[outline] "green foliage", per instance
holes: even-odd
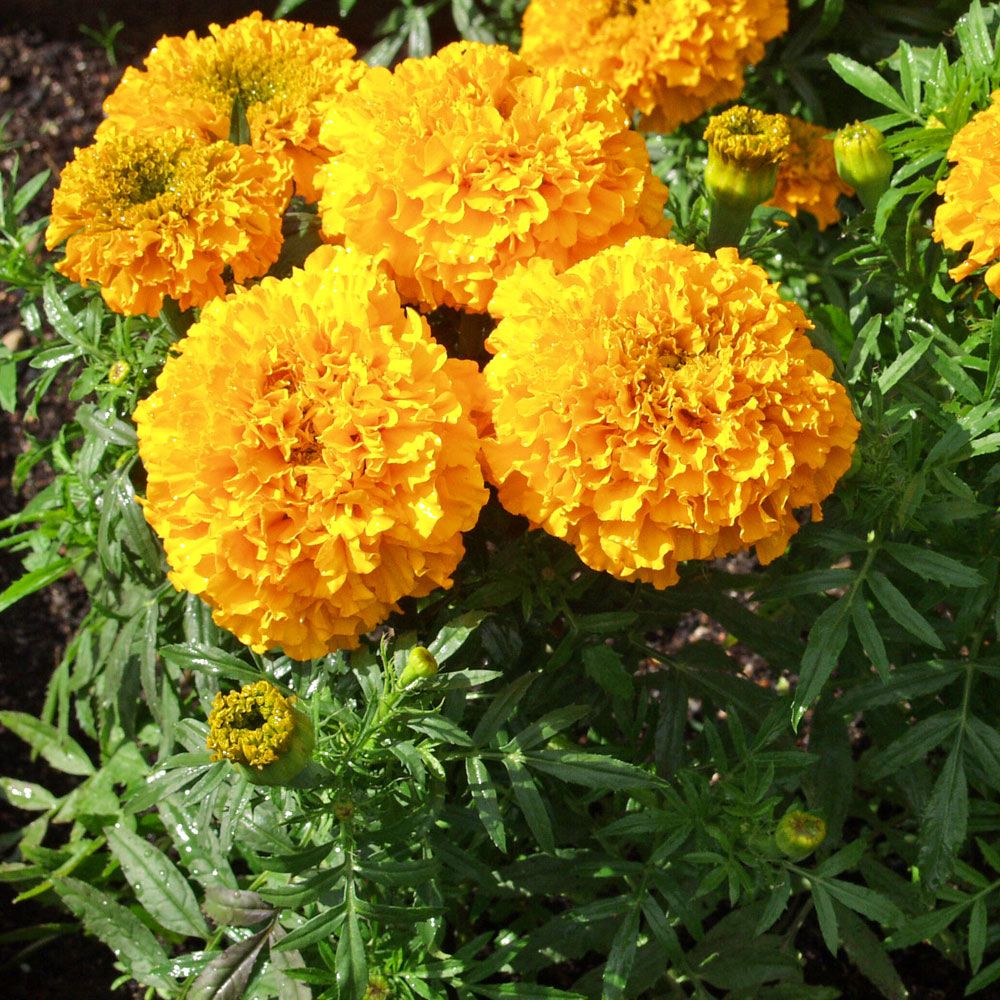
[[[845,204],[845,224],[822,232],[808,219],[760,209],[742,245],[810,315],[815,343],[832,357],[863,426],[852,471],[783,557],[765,568],[738,560],[685,566],[680,584],[661,593],[586,570],[568,547],[542,534],[511,531],[495,546],[501,510],[486,508],[452,590],[407,603],[375,643],[305,663],[249,651],[214,625],[206,605],[170,586],[161,549],[140,512],[143,477],[130,416],[191,319],[169,302],[158,319],[114,317],[94,290],[65,281],[37,249],[45,220],[25,221],[47,177],[0,179],[0,280],[18,289],[29,347],[0,350],[0,407],[34,414],[45,395],[60,391],[79,404],[73,420],[18,458],[15,484],[44,462],[53,479],[0,528],[26,570],[0,597],[0,611],[72,571],[85,583],[91,607],[52,678],[43,719],[6,711],[0,721],[52,767],[80,781],[68,794],[5,777],[0,790],[27,818],[0,873],[20,894],[58,902],[114,952],[121,971],[166,998],[288,997],[296,1000],[711,997],[833,1000],[837,988],[807,984],[800,949],[807,939],[846,957],[883,997],[904,997],[902,952],[927,940],[975,995],[1000,980],[994,919],[1000,897],[1000,655],[1000,495],[1000,311],[974,278],[956,285],[929,227],[951,138],[1000,84],[1000,10],[800,0],[790,29],[751,79],[748,100],[836,125],[834,96],[885,131],[896,162],[892,185],[873,212]],[[290,788],[259,788],[205,750],[206,716],[216,692],[264,678],[298,697],[317,731],[314,762]],[[658,173],[669,181],[675,238],[705,245],[702,122],[647,142]],[[378,28],[372,64],[433,51],[432,19],[447,3],[398,3]],[[524,0],[453,0],[449,12],[464,37],[514,42]],[[774,845],[775,826],[792,806],[823,817],[828,837],[812,856],[793,862]],[[413,647],[427,646],[441,670],[402,687],[397,680]],[[305,250],[317,231],[311,209],[298,204],[289,222]],[[233,107],[234,138],[246,137],[246,109]]]

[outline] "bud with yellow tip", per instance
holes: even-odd
[[[434,676],[438,671],[438,662],[426,647],[416,646],[410,650],[403,670],[399,676],[399,688],[406,688],[420,678],[426,678]]]
[[[705,174],[705,181],[710,203],[709,247],[714,250],[722,246],[738,246],[755,208],[771,197],[774,191],[779,165],[787,154],[790,142],[790,129],[783,115],[770,115],[740,104],[710,118],[704,137],[708,143],[708,159]]]
[[[886,146],[883,134],[876,128],[864,122],[858,121],[839,130],[834,140],[834,152],[838,174],[849,185],[855,189],[865,208],[873,209],[889,186],[893,167],[893,159]]]
[[[779,850],[791,860],[796,861],[804,859],[822,844],[826,837],[826,825],[823,819],[817,815],[798,809],[791,809],[780,820],[774,835],[775,843]]]

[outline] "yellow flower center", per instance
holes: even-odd
[[[95,214],[113,224],[129,227],[141,220],[156,218],[171,210],[186,214],[199,197],[207,169],[208,147],[192,146],[189,138],[181,133],[173,132],[160,135],[125,135],[108,137],[99,144],[95,168],[85,185],[84,200],[95,207]]]
[[[776,166],[786,157],[790,141],[789,125],[783,115],[769,115],[757,110],[739,104],[711,118],[703,136],[715,151],[724,158],[736,162],[746,168]]]
[[[264,679],[245,686],[240,690],[216,695],[209,718],[208,748],[214,751],[213,760],[226,759],[249,766],[260,768],[277,760],[287,750],[292,737],[295,723],[292,707],[296,697],[285,698],[276,687]]]
[[[272,56],[237,49],[222,54],[208,63],[203,69],[197,81],[208,97],[230,107],[238,94],[245,108],[268,102],[286,89],[285,68],[282,62]]]

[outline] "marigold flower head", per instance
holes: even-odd
[[[836,204],[840,195],[852,195],[853,189],[841,179],[837,171],[832,141],[827,138],[828,129],[792,116],[785,116],[791,135],[787,155],[779,165],[774,192],[768,204],[781,209],[794,217],[802,210],[814,216],[821,230],[839,221],[841,214]]]
[[[320,133],[324,143],[341,151],[317,175],[323,194],[319,206],[325,235],[372,253],[383,252],[405,299],[433,307],[441,305],[484,311],[497,281],[525,260],[547,258],[560,270],[602,248],[636,235],[667,231],[662,211],[667,191],[651,170],[643,139],[629,128],[624,110],[610,89],[562,68],[536,72],[503,46],[456,42],[429,59],[407,59],[393,71],[374,69],[331,112]]]
[[[486,461],[504,507],[572,544],[587,565],[625,579],[647,580],[660,588],[675,583],[680,560],[713,558],[753,545],[765,564],[780,555],[798,526],[794,510],[808,505],[819,518],[820,504],[849,466],[858,427],[844,389],[831,378],[833,364],[804,335],[810,324],[797,305],[783,300],[762,269],[723,248],[716,258],[664,239],[637,238],[620,247],[608,249],[556,276],[545,264],[527,268],[501,284],[490,308],[502,319],[485,344],[494,354],[484,372],[494,396],[493,435],[483,442]]]
[[[310,201],[319,197],[312,180],[316,169],[331,152],[319,142],[319,128],[328,104],[355,87],[367,67],[353,58],[356,48],[338,34],[338,29],[285,20],[269,21],[256,12],[225,27],[211,23],[208,38],[190,32],[184,37],[164,36],[145,59],[144,68],[127,68],[117,89],[104,101],[106,119],[98,133],[133,130],[144,127],[183,126],[215,139],[228,139],[234,99],[239,96],[246,111],[252,144],[291,163],[297,191]]]
[[[948,176],[939,182],[937,192],[945,199],[935,212],[933,238],[951,250],[960,251],[971,243],[967,258],[949,270],[950,276],[958,282],[982,267],[989,265],[984,280],[994,295],[1000,295],[1000,201],[996,196],[1000,186],[1000,150],[996,138],[1000,122],[1000,90],[992,94],[992,105],[977,114],[955,134],[948,151],[948,159],[954,164]]]
[[[538,66],[567,65],[611,86],[629,108],[641,111],[645,128],[667,133],[696,118],[715,105],[738,99],[743,89],[743,70],[763,58],[765,44],[785,31],[788,25],[787,0],[633,0],[531,0],[523,19],[522,56]]]
[[[55,266],[64,275],[82,283],[97,281],[106,304],[118,313],[155,315],[166,296],[176,299],[183,310],[225,294],[224,270],[229,267],[237,284],[264,273],[277,258],[282,244],[281,218],[291,195],[290,169],[271,158],[226,142],[206,142],[184,129],[109,136],[77,152],[74,160],[66,166],[55,194],[45,243],[50,250],[66,239],[65,257]]]
[[[286,697],[269,681],[261,680],[243,686],[240,690],[216,694],[208,720],[209,728],[207,747],[214,751],[213,760],[226,759],[241,767],[252,781],[259,784],[284,784],[291,780],[303,769],[310,759],[314,743],[314,734],[311,721],[296,705],[295,695]]]
[[[146,517],[163,541],[173,585],[199,595],[214,608],[213,619],[257,651],[278,647],[299,660],[351,645],[395,610],[398,600],[446,586],[463,553],[461,534],[473,526],[487,497],[478,460],[478,436],[452,380],[468,377],[475,363],[449,360],[417,312],[402,310],[396,289],[374,260],[356,251],[323,246],[287,279],[266,278],[254,288],[207,306],[161,371],[155,392],[136,409],[140,455],[147,471]]]

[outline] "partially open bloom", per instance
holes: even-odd
[[[662,212],[667,191],[651,170],[643,139],[629,128],[625,111],[610,89],[562,68],[536,72],[503,46],[456,42],[429,59],[407,59],[392,72],[373,68],[354,92],[346,95],[331,112],[320,133],[323,143],[340,151],[317,175],[324,192],[319,206],[325,235],[370,253],[384,253],[405,299],[431,307],[443,305],[484,312],[497,280],[525,261],[544,257],[560,270],[602,248],[637,235],[667,231]]]
[[[98,134],[147,127],[180,126],[196,131],[207,138],[228,139],[234,99],[238,96],[246,110],[252,144],[292,164],[297,192],[313,201],[318,195],[312,183],[316,168],[330,154],[319,141],[319,127],[328,104],[355,87],[367,67],[352,58],[356,50],[336,29],[283,20],[269,21],[255,13],[224,27],[212,23],[209,36],[162,37],[147,57],[143,69],[128,67],[117,89],[105,100],[104,109],[107,118]]]
[[[789,153],[790,131],[787,119],[782,115],[772,115],[741,105],[736,105],[710,119],[704,133],[708,146],[708,158],[705,173],[705,183],[711,204],[709,242],[712,247],[737,246],[755,208],[773,195],[779,167]]]
[[[826,137],[830,130],[792,116],[785,117],[790,130],[790,141],[786,157],[779,164],[774,192],[768,204],[781,209],[794,217],[802,210],[814,216],[821,230],[839,221],[841,215],[836,203],[841,194],[850,196],[854,190],[841,179],[837,171],[832,141]]]
[[[531,0],[523,19],[522,56],[538,66],[567,65],[611,86],[629,108],[642,112],[644,128],[668,133],[716,105],[740,98],[745,68],[763,58],[765,44],[785,31],[788,25],[787,0],[634,0]]]
[[[109,308],[125,314],[156,314],[167,296],[177,300],[181,309],[202,305],[226,292],[223,272],[228,268],[237,284],[264,273],[277,258],[282,244],[281,218],[292,192],[289,168],[248,148],[224,142],[206,142],[184,129],[108,136],[77,152],[75,158],[64,170],[54,197],[45,243],[50,250],[66,239],[65,257],[55,266],[64,275],[82,283],[96,281]]]
[[[602,252],[557,276],[544,264],[524,269],[501,284],[490,308],[502,318],[486,345],[495,354],[484,371],[494,398],[493,435],[484,442],[486,461],[504,507],[572,544],[587,565],[625,579],[646,580],[661,588],[676,583],[678,561],[718,557],[752,545],[764,564],[779,556],[798,527],[795,511],[808,505],[819,518],[820,504],[848,468],[859,427],[844,389],[831,378],[833,364],[804,335],[810,324],[797,305],[783,300],[760,268],[724,248],[716,258],[664,239],[640,238]]]
[[[286,697],[270,682],[261,680],[243,686],[240,690],[216,694],[209,717],[208,748],[214,751],[213,760],[227,759],[239,766],[253,783],[268,785],[286,784],[299,774],[310,760],[314,743],[314,734],[311,720],[296,705],[295,695]]]
[[[937,191],[945,200],[937,209],[934,220],[933,238],[951,250],[960,251],[971,243],[967,258],[948,271],[956,282],[987,265],[985,282],[994,295],[1000,295],[1000,201],[996,194],[1000,188],[1000,150],[996,138],[1000,122],[1000,91],[995,91],[989,108],[977,114],[955,134],[948,152],[948,159],[954,164],[948,176],[939,182]]]
[[[834,140],[834,150],[836,165],[840,177],[856,191],[864,206],[869,209],[875,208],[881,196],[889,188],[893,166],[893,159],[886,147],[884,137],[880,130],[865,122],[858,121],[840,129]]]
[[[146,517],[162,539],[174,586],[199,595],[213,607],[215,620],[257,651],[278,647],[299,660],[351,645],[394,611],[397,601],[447,585],[464,551],[461,534],[473,526],[487,497],[478,461],[478,438],[452,380],[469,377],[475,363],[449,360],[418,313],[403,310],[395,288],[373,259],[354,251],[323,246],[287,279],[265,278],[256,288],[207,306],[159,375],[156,391],[136,409],[140,455],[147,471]]]

